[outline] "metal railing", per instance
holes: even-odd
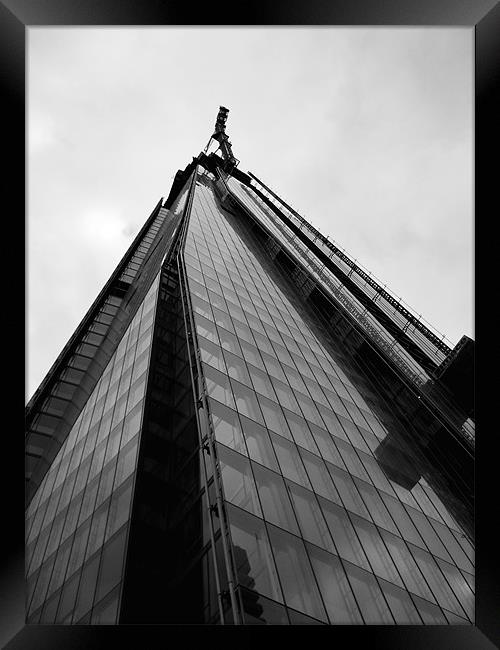
[[[247,198],[273,228],[282,238],[281,242],[294,256],[298,255],[301,262],[330,296],[353,316],[363,330],[404,375],[418,391],[423,396],[438,409],[448,423],[469,445],[474,446],[475,438],[474,425],[459,408],[452,404],[452,399],[441,387],[437,385],[417,363],[378,322],[361,303],[356,300],[332,273],[316,259],[314,254],[283,224],[278,219],[271,209],[247,188],[235,179],[229,177],[221,180],[227,193],[241,205],[246,203],[239,191],[244,191]],[[314,286],[307,282],[305,273],[302,285],[303,292],[311,291]],[[246,209],[252,212],[251,207],[247,205]],[[277,250],[273,250],[274,257]]]

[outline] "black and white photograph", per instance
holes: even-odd
[[[29,630],[139,626],[324,626],[390,628],[409,632],[431,628],[466,638],[476,625],[475,304],[475,29],[465,24],[170,25],[56,24],[31,24],[25,33],[26,165],[26,281],[24,621]]]

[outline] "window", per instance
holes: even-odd
[[[286,604],[317,619],[327,622],[327,618],[303,542],[299,539],[273,526],[269,526],[269,532]]]
[[[122,527],[121,531],[104,547],[102,554],[99,579],[97,584],[96,599],[97,601],[104,597],[120,580],[122,576],[122,567],[125,547],[126,535],[126,527]]]
[[[267,373],[273,377],[284,382],[288,381],[287,380],[282,367],[278,360],[268,354],[264,352],[262,355]],[[262,365],[258,367],[263,367]]]
[[[301,411],[298,405],[292,389],[286,384],[280,381],[273,378],[272,383],[280,404],[284,407],[301,416]]]
[[[225,373],[226,369],[222,350],[219,346],[201,337],[198,340],[201,356],[203,361],[218,370]]]
[[[337,554],[341,557],[367,570],[371,570],[365,554],[346,510],[320,497],[317,497],[329,528],[330,532],[335,544]]]
[[[279,471],[278,464],[269,437],[267,429],[241,414],[241,423],[245,438],[250,458],[276,471]]]
[[[289,431],[286,419],[281,408],[274,402],[258,394],[258,400],[262,410],[266,426],[271,430],[276,432],[285,437],[291,440],[291,435]]]
[[[77,622],[91,609],[97,579],[99,563],[99,556],[96,556],[87,564],[82,573],[79,587],[79,591],[73,618],[73,622]]]
[[[395,620],[397,624],[421,624],[421,620],[409,593],[384,580],[378,580]]]
[[[317,500],[313,493],[289,481],[285,481],[289,491],[299,525],[303,538],[335,554],[335,551],[329,531]]]
[[[252,462],[252,466],[263,511],[266,520],[290,531],[298,535],[299,532],[286,487],[282,477],[274,472]]]
[[[238,412],[251,418],[259,423],[264,424],[264,422],[257,398],[255,393],[250,389],[236,381],[231,379],[231,385],[233,390],[236,406]]]
[[[370,518],[368,511],[351,477],[344,471],[327,462],[327,465],[336,487],[342,499],[345,508],[368,519]]]
[[[220,444],[217,444],[217,452],[220,463],[225,499],[231,503],[261,517],[261,511],[256,489],[248,459]]]
[[[213,311],[215,323],[220,327],[231,332],[234,332],[234,328],[232,322],[232,320],[228,313],[217,308],[213,306]]]
[[[203,364],[203,372],[205,380],[208,396],[219,401],[229,407],[234,409],[235,406],[229,379],[227,375],[216,370],[210,366]]]
[[[219,339],[217,333],[217,329],[214,323],[210,320],[198,314],[195,314],[195,319],[196,327],[198,335],[203,337],[207,339],[213,343],[219,346]]]
[[[460,616],[464,616],[464,610],[460,605],[455,595],[440,572],[433,557],[428,553],[416,547],[409,545],[410,550],[427,582],[435,595],[438,603],[442,607],[455,613]]]
[[[334,485],[323,460],[303,449],[301,456],[307,471],[311,483],[315,492],[320,495],[337,503],[340,503],[338,493]]]
[[[253,345],[249,344],[244,341],[240,341],[242,352],[245,359],[248,363],[253,365],[263,370],[264,370],[264,365],[261,358],[260,354],[257,348]]]
[[[218,328],[218,331],[220,340],[220,344],[224,350],[228,350],[230,352],[239,355],[241,358],[242,354],[241,349],[238,340],[235,335],[228,331],[222,328]]]
[[[286,477],[307,488],[311,488],[306,472],[297,448],[294,443],[278,435],[271,433],[271,438],[281,469],[282,474]]]
[[[351,518],[366,555],[369,560],[374,573],[379,576],[401,587],[405,587],[376,527],[369,522],[353,514]]]
[[[283,603],[283,600],[269,542],[263,521],[229,504],[227,510],[231,531],[237,573],[239,584]]]
[[[364,619],[366,624],[393,624],[394,622],[389,609],[378,584],[374,576],[351,564],[345,563],[346,572],[353,590]]]
[[[434,597],[420,571],[415,560],[402,539],[382,530],[381,534],[407,589],[413,593],[421,596],[427,600],[435,602]]]
[[[138,446],[138,436],[136,436],[127,443],[121,450],[118,456],[114,487],[115,490],[134,470],[136,461]]]
[[[296,444],[308,450],[317,455],[318,455],[318,449],[314,441],[311,431],[314,426],[310,423],[307,423],[303,418],[288,410],[284,409],[285,418],[292,433],[293,438]]]
[[[336,557],[316,547],[306,544],[311,562],[331,624],[359,624],[363,622],[340,560]]]
[[[212,419],[216,440],[242,454],[246,455],[247,453],[238,414],[234,410],[230,409],[215,401],[209,399],[209,407]]]

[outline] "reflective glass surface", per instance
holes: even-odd
[[[125,545],[131,506],[133,475],[136,466],[154,312],[158,287],[158,278],[153,283],[81,413],[41,484],[29,508],[26,530],[27,620],[31,622],[52,623],[76,623],[87,616],[97,623],[114,623],[116,619]]]
[[[238,579],[254,624],[262,623],[259,613],[265,602],[276,617],[284,605],[291,624],[301,622],[388,624],[432,624],[474,620],[471,582],[473,554],[465,535],[436,492],[422,476],[411,488],[397,481],[375,454],[389,433],[381,414],[386,406],[349,356],[321,328],[254,239],[241,219],[224,209],[206,177],[196,184],[186,243],[185,259],[199,348],[208,380],[209,404],[216,440],[233,546],[237,550]],[[256,203],[245,201],[259,219],[269,219]],[[233,178],[231,187],[236,191],[238,184]]]

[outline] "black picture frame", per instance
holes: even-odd
[[[476,467],[477,589],[475,626],[355,626],[317,627],[313,629],[281,628],[271,630],[270,634],[307,636],[303,642],[317,641],[344,647],[349,644],[373,648],[414,650],[418,648],[466,650],[500,648],[500,586],[496,559],[499,543],[496,531],[497,489],[494,446],[495,428],[487,425],[488,406],[495,403],[494,384],[487,379],[496,332],[483,340],[479,288],[486,293],[494,270],[487,269],[487,260],[495,260],[495,251],[477,254],[482,244],[482,222],[488,227],[494,220],[493,207],[496,203],[495,165],[488,159],[488,153],[498,152],[497,97],[499,82],[500,7],[496,0],[311,0],[305,2],[276,0],[266,5],[259,3],[206,3],[199,6],[192,3],[163,0],[3,0],[0,4],[0,81],[2,93],[5,192],[3,196],[4,255],[3,298],[6,348],[11,351],[13,361],[4,360],[4,373],[9,379],[4,407],[13,417],[13,423],[3,429],[3,540],[6,545],[1,555],[0,583],[0,642],[8,650],[31,648],[108,648],[126,645],[153,648],[168,643],[179,629],[187,644],[191,635],[225,634],[226,638],[205,636],[204,642],[225,641],[230,633],[239,644],[241,637],[238,628],[191,627],[175,626],[174,630],[160,626],[113,626],[77,627],[24,625],[24,531],[23,466],[24,448],[18,415],[22,412],[19,395],[23,388],[23,367],[24,331],[20,315],[24,313],[23,279],[24,275],[23,253],[18,250],[25,238],[23,211],[25,168],[24,134],[25,130],[25,37],[27,27],[47,25],[301,25],[469,26],[475,33],[476,79],[475,189],[476,225],[476,309],[478,441]],[[269,640],[269,633],[246,627],[244,637],[253,643],[257,634]]]

